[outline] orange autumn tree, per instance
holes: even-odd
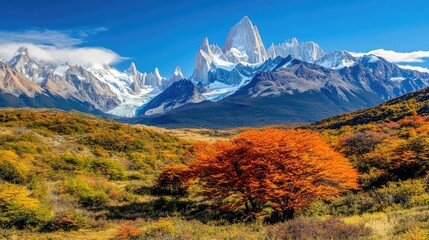
[[[296,211],[318,199],[328,199],[337,195],[346,190],[358,188],[357,180],[358,174],[356,170],[350,166],[348,160],[328,146],[326,142],[316,133],[304,130],[288,130],[267,129],[263,130],[251,130],[243,133],[229,143],[221,141],[214,144],[208,144],[198,143],[195,152],[195,159],[189,163],[189,173],[194,179],[198,179],[202,187],[202,194],[210,201],[221,203],[223,207],[234,209],[243,207],[247,213],[256,217],[263,216],[265,210],[270,209],[271,217],[275,220],[284,220],[292,217]]]

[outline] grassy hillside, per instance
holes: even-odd
[[[407,116],[411,116],[414,114],[422,115],[429,115],[429,87],[412,93],[406,94],[400,97],[388,101],[378,106],[350,113],[343,114],[321,120],[311,124],[316,128],[331,129],[335,129],[345,125],[353,126],[361,124],[375,123],[397,121]]]
[[[219,209],[217,205],[203,200],[198,194],[200,186],[193,186],[187,195],[166,194],[158,191],[155,180],[165,165],[187,163],[193,152],[193,142],[197,140],[209,142],[231,139],[246,129],[217,130],[203,129],[177,129],[171,130],[135,125],[128,125],[82,113],[39,109],[1,109],[0,114],[0,239],[369,239],[424,239],[428,236],[429,220],[429,199],[426,173],[429,169],[429,118],[416,115],[392,122],[360,124],[351,126],[345,125],[337,129],[325,129],[321,127],[317,130],[336,150],[349,158],[353,165],[360,173],[361,190],[348,192],[335,199],[317,202],[299,212],[294,220],[273,224],[261,221],[245,221],[242,210],[232,211]]]

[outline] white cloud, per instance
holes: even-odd
[[[4,31],[0,31],[0,60],[5,61],[9,61],[18,49],[23,46],[27,47],[31,58],[37,61],[48,63],[61,64],[66,62],[72,65],[80,65],[85,67],[94,66],[100,66],[104,64],[111,65],[126,59],[113,51],[102,47],[78,47],[84,42],[85,38],[107,30],[105,27],[91,29],[81,29],[77,31],[60,31],[35,29],[18,32]]]
[[[405,69],[414,70],[416,71],[429,73],[429,69],[427,68],[422,67],[418,66],[404,65],[398,65],[398,67]]]
[[[24,46],[28,48],[29,56],[34,60],[46,63],[59,64],[67,63],[73,65],[80,65],[85,67],[96,66],[100,66],[104,64],[110,65],[121,61],[127,59],[108,49],[97,47],[59,47],[42,45],[38,45],[31,43],[6,43],[4,44],[0,44],[0,58],[6,61],[10,60],[14,55],[18,48]]]
[[[419,63],[424,62],[424,58],[429,58],[429,51],[424,51],[402,52],[396,52],[391,50],[377,49],[366,53],[358,52],[360,53],[354,52],[350,52],[350,54],[356,57],[361,57],[364,55],[372,54],[383,58],[390,62],[399,63],[413,63],[417,62]]]

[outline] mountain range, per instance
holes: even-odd
[[[163,77],[157,68],[151,73],[139,72],[133,62],[125,72],[106,65],[98,66],[72,66],[66,63],[57,65],[35,61],[25,46],[18,48],[13,58],[6,62],[0,62],[0,107],[37,107],[58,108],[67,110],[74,109],[106,116],[122,117],[125,121],[170,127],[236,127],[289,122],[309,122],[333,115],[373,106],[395,97],[429,86],[429,74],[400,68],[384,59],[374,55],[355,57],[346,51],[334,51],[326,53],[314,42],[299,42],[295,37],[278,45],[271,44],[266,50],[258,29],[247,16],[231,28],[222,48],[215,44],[210,44],[208,38],[204,38],[195,56],[195,68],[192,75],[186,79],[178,66],[170,78]]]

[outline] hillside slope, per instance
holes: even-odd
[[[392,99],[380,105],[350,113],[343,114],[323,119],[312,124],[315,128],[337,129],[345,125],[353,126],[363,124],[382,122],[397,121],[407,116],[411,116],[415,113],[419,115],[429,115],[429,88],[425,88],[411,93],[406,94],[400,97]]]

